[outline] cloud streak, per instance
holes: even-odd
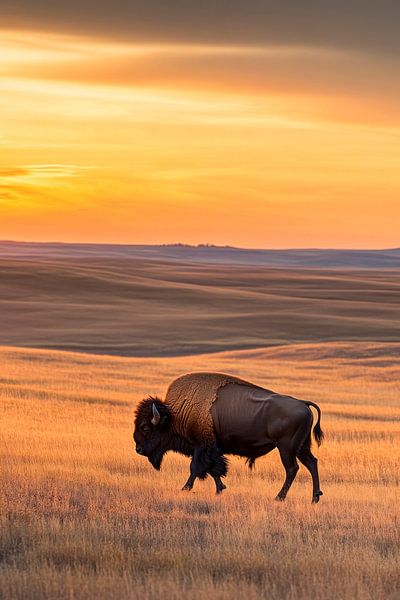
[[[77,177],[89,169],[90,167],[81,166],[69,164],[34,164],[30,165],[0,167],[0,199],[3,203],[13,201],[26,206],[28,200],[42,196],[41,200],[42,204],[51,189],[58,185],[59,180],[65,181],[71,178]]]
[[[199,2],[195,0],[150,0],[144,2],[133,2],[129,0],[98,0],[94,11],[92,3],[79,0],[43,0],[32,10],[31,0],[2,0],[2,21],[7,28],[12,26],[61,31],[69,33],[99,35],[139,42],[194,42],[202,44],[257,44],[325,46],[342,49],[358,49],[398,55],[400,47],[398,24],[400,20],[400,4],[392,0],[383,0],[376,2],[369,0],[337,0],[333,2],[317,0],[282,0],[278,3],[274,0],[203,0]]]
[[[151,106],[156,95],[165,103],[177,102],[177,94],[197,94],[197,105],[207,93],[212,93],[252,97],[256,106],[263,97],[269,102],[279,97],[283,106],[288,99],[297,97],[301,113],[296,116],[287,114],[281,116],[287,121],[310,122],[310,116],[318,120],[351,121],[382,125],[392,122],[399,124],[400,85],[397,62],[388,56],[329,48],[293,45],[257,46],[253,45],[167,44],[135,44],[73,36],[6,30],[0,38],[0,50],[5,58],[2,65],[3,89],[25,90],[34,93],[62,94],[66,97],[80,97],[82,101],[80,112],[84,112],[85,98],[110,99],[103,116],[119,113],[127,115],[124,103],[146,98]],[[89,113],[99,116],[103,109],[99,106],[89,106]],[[271,125],[279,116],[273,113],[270,117]],[[248,124],[258,118],[246,116]],[[307,103],[311,110],[301,110]],[[225,119],[230,120],[229,109]],[[114,100],[120,104],[116,109]]]
[[[74,177],[91,168],[91,167],[68,164],[33,164],[31,165],[5,167],[0,167],[0,177],[16,179],[23,181],[29,180],[30,182],[48,180],[56,178]]]

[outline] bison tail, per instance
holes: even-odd
[[[318,446],[320,446],[322,443],[324,439],[325,435],[323,431],[320,426],[319,421],[318,421],[313,430],[313,434]]]
[[[304,401],[308,406],[312,406],[313,407],[317,410],[318,416],[317,422],[313,429],[313,433],[315,441],[316,441],[319,447],[322,443],[325,437],[320,425],[321,417],[321,411],[318,405],[310,401]]]

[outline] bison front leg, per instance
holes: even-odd
[[[221,494],[223,490],[224,490],[226,489],[226,485],[224,484],[219,476],[213,476],[214,481],[216,486],[216,492],[217,494]]]
[[[209,472],[213,478],[216,486],[216,493],[220,494],[226,489],[226,485],[222,482],[221,477],[226,476],[228,464],[226,459],[222,453],[219,449],[215,447],[210,451],[211,464],[209,470]]]
[[[204,446],[196,446],[193,452],[193,456],[192,460],[190,464],[190,476],[185,484],[182,489],[188,491],[192,489],[195,481],[197,477],[204,479],[207,475],[207,471],[204,464],[205,462],[205,450]]]
[[[226,487],[222,482],[221,477],[225,476],[227,472],[227,462],[220,450],[215,446],[203,445],[195,447],[190,467],[190,474],[189,478],[185,484],[182,490],[191,490],[197,477],[201,479],[205,479],[209,473],[215,481],[217,494],[220,494]]]
[[[195,481],[197,477],[197,471],[196,464],[194,456],[190,464],[190,475],[188,479],[182,488],[182,490],[187,491],[193,490],[192,489]]]
[[[284,501],[289,490],[296,476],[299,467],[296,459],[296,455],[288,450],[278,447],[282,462],[285,468],[286,474],[286,478],[284,483],[281,489],[275,499],[279,501]]]

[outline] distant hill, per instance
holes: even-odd
[[[21,244],[4,242],[0,246],[0,345],[26,346],[134,356],[172,356],[300,343],[331,341],[399,342],[400,338],[400,251],[270,251],[227,248],[174,246],[138,246],[59,244]]]
[[[193,246],[182,244],[158,245],[92,244],[44,243],[0,241],[0,257],[32,259],[48,258],[99,257],[164,260],[166,261],[215,264],[258,265],[283,268],[304,267],[330,269],[400,269],[400,248],[380,250],[296,249],[279,250],[245,249],[226,246],[201,245]]]

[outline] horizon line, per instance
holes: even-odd
[[[115,246],[124,247],[175,248],[209,249],[224,250],[229,250],[269,252],[315,251],[323,251],[344,252],[349,251],[356,252],[371,252],[400,251],[400,246],[392,247],[376,248],[366,247],[362,248],[348,247],[343,248],[339,247],[287,247],[279,248],[243,247],[224,244],[219,245],[205,242],[203,243],[193,244],[181,242],[159,243],[97,242],[80,242],[48,240],[49,241],[22,240],[0,239],[0,244],[6,244],[25,245],[29,244],[40,245],[87,246]]]

